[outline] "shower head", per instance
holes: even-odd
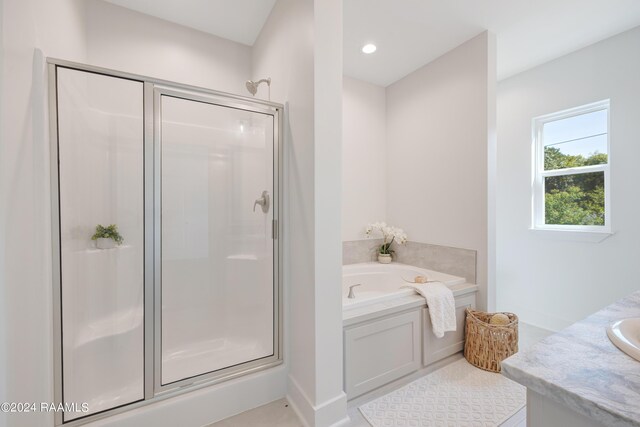
[[[257,81],[247,80],[245,84],[247,89],[254,97],[257,92],[257,88],[262,82],[266,83],[270,88],[271,78],[267,78],[265,79],[261,79]]]
[[[246,83],[246,87],[249,92],[253,95],[255,95],[257,92],[257,84],[251,80],[247,80]]]

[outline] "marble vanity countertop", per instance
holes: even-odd
[[[608,426],[633,426],[640,427],[640,363],[627,355],[612,344],[606,334],[606,327],[615,321],[626,318],[640,317],[640,290],[559,332],[544,339],[530,348],[507,359],[502,364],[502,374],[534,391]]]

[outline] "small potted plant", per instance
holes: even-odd
[[[383,237],[383,244],[378,249],[378,262],[385,264],[391,263],[392,259],[392,255],[395,251],[391,247],[394,242],[401,245],[406,243],[407,239],[407,236],[402,229],[386,225],[384,222],[370,223],[366,228],[366,234],[369,239],[374,231],[380,232]]]
[[[105,227],[100,224],[96,226],[96,230],[94,234],[91,238],[92,240],[96,241],[96,247],[100,249],[111,249],[118,245],[122,243],[124,239],[120,234],[117,229],[117,225],[113,224]]]

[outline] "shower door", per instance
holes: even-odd
[[[156,111],[156,148],[159,153],[158,194],[160,200],[157,220],[156,285],[157,310],[156,335],[156,390],[171,389],[212,376],[229,375],[277,357],[276,317],[277,301],[274,274],[274,182],[274,133],[277,117],[269,110],[169,89],[156,88],[154,100]]]

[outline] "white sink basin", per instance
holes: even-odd
[[[627,354],[640,362],[640,318],[630,318],[615,322],[607,328],[607,335],[614,345]]]

